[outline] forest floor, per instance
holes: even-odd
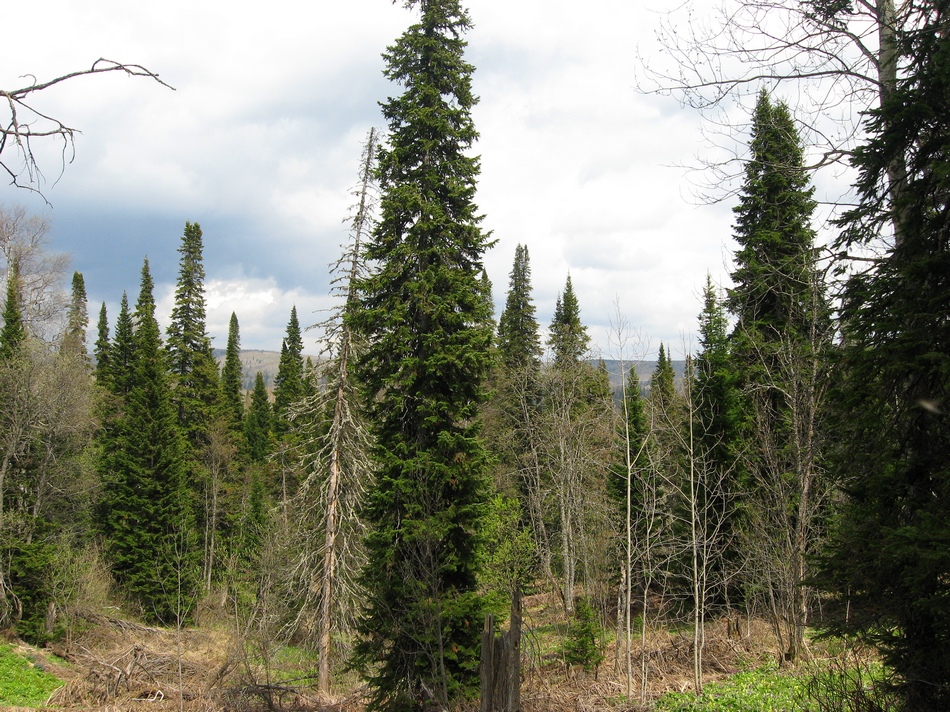
[[[220,624],[180,630],[151,627],[122,618],[87,611],[73,635],[40,651],[14,641],[18,651],[41,669],[60,678],[65,683],[50,695],[46,707],[64,710],[188,710],[193,712],[227,710],[321,710],[334,711],[363,710],[361,692],[354,679],[348,691],[322,700],[315,690],[315,658],[301,649],[289,648],[268,652],[266,661]],[[594,672],[565,666],[559,659],[558,650],[567,626],[559,600],[550,594],[525,597],[522,649],[522,708],[525,712],[568,711],[577,712],[651,709],[640,700],[654,700],[665,692],[690,690],[693,684],[692,628],[686,626],[650,630],[644,646],[635,631],[631,661],[631,676],[628,688],[626,656],[617,650],[613,631],[606,631],[604,660]],[[702,676],[706,682],[727,678],[734,673],[776,663],[777,654],[766,626],[760,621],[741,621],[739,635],[724,619],[707,622]],[[642,686],[641,653],[648,661],[647,684]],[[472,702],[463,712],[477,712],[477,702]]]

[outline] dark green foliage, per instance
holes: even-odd
[[[539,369],[541,356],[541,347],[539,328],[531,295],[531,289],[529,256],[527,247],[519,244],[516,248],[513,267],[511,271],[506,303],[498,324],[497,348],[503,367],[510,371],[518,371],[530,368],[535,371]]]
[[[750,345],[736,348],[753,352],[758,342],[805,337],[810,331],[814,317],[815,268],[814,237],[811,221],[815,207],[801,143],[789,110],[784,103],[772,103],[764,89],[760,94],[755,110],[750,148],[752,155],[746,166],[740,204],[733,209],[736,215],[735,238],[741,247],[735,256],[736,266],[731,276],[735,285],[729,292],[728,308],[737,318],[735,338],[749,341]],[[751,352],[745,359],[753,360]]]
[[[570,622],[567,635],[562,648],[562,657],[565,663],[572,666],[577,665],[581,666],[587,671],[591,671],[597,668],[604,659],[603,630],[595,612],[586,598],[581,598],[576,601],[574,614]]]
[[[9,588],[17,597],[19,609],[19,618],[16,623],[16,633],[25,640],[35,645],[41,645],[53,639],[60,631],[48,629],[48,606],[53,601],[54,589],[50,568],[54,555],[54,545],[48,537],[48,532],[36,531],[29,542],[22,540],[14,540],[9,550],[3,553],[9,558]]]
[[[695,362],[695,384],[692,391],[696,423],[694,429],[704,457],[722,473],[735,468],[738,457],[737,444],[741,402],[738,386],[738,374],[731,356],[727,319],[723,305],[709,276],[703,294],[703,309],[699,317],[700,349]]]
[[[578,301],[574,292],[570,275],[568,275],[564,292],[558,296],[550,329],[548,344],[554,353],[555,367],[579,362],[586,356],[590,340],[585,327],[580,320],[580,313]]]
[[[240,357],[240,341],[239,324],[236,315],[232,313],[229,324],[229,330],[224,363],[221,371],[220,390],[220,406],[222,415],[230,428],[235,431],[241,430],[244,416],[243,371]]]
[[[202,233],[199,224],[186,222],[179,250],[181,256],[173,310],[167,334],[167,348],[171,373],[174,377],[173,401],[178,415],[179,424],[191,448],[195,451],[207,442],[207,431],[217,396],[218,373],[206,327]]]
[[[110,345],[109,326],[107,310],[105,302],[103,302],[100,309],[97,325],[97,337],[94,347],[95,371],[97,379],[102,378],[102,375],[108,370],[108,366]]]
[[[672,360],[668,357],[664,344],[660,343],[657,364],[651,377],[650,386],[650,397],[654,410],[658,417],[665,421],[673,418],[673,410],[676,398],[675,373],[672,364]]]
[[[107,351],[108,359],[101,365],[97,367],[97,378],[100,383],[116,396],[123,397],[127,395],[131,387],[135,359],[134,352],[132,316],[130,312],[127,295],[123,293],[120,303],[120,311],[117,318],[113,340]]]
[[[740,247],[732,277],[735,285],[728,293],[727,306],[737,319],[730,346],[741,404],[728,412],[740,414],[733,452],[743,452],[741,491],[736,494],[743,517],[743,555],[748,561],[745,587],[749,594],[762,596],[773,613],[772,627],[788,659],[794,659],[804,644],[804,628],[807,615],[807,590],[802,582],[822,528],[821,506],[828,488],[823,466],[821,433],[825,386],[825,359],[830,341],[830,320],[823,279],[819,271],[811,221],[815,207],[801,141],[788,108],[782,102],[774,103],[763,89],[754,110],[750,156],[736,214],[735,237]]]
[[[10,263],[7,279],[6,295],[2,315],[4,324],[0,330],[0,360],[9,360],[17,353],[27,338],[27,334],[23,318],[20,289],[20,281],[16,261]]]
[[[63,336],[62,347],[63,352],[74,355],[83,359],[89,359],[86,344],[86,329],[88,325],[87,298],[83,276],[80,272],[74,272],[72,279],[71,296],[70,302],[67,312],[67,321],[66,330]]]
[[[272,449],[271,435],[272,429],[272,410],[262,373],[257,372],[249,408],[245,416],[244,425],[244,435],[249,457],[252,463],[261,464],[265,462]]]
[[[198,551],[195,544],[185,456],[185,443],[178,425],[168,381],[168,363],[156,320],[151,278],[147,260],[143,266],[141,289],[133,320],[131,375],[127,392],[115,392],[123,398],[124,410],[113,418],[102,460],[102,493],[99,505],[99,524],[116,579],[149,619],[172,623],[181,619],[182,609],[190,606],[196,585]],[[112,386],[119,385],[113,375]]]
[[[700,350],[695,360],[694,381],[691,391],[695,461],[702,463],[704,476],[700,493],[706,520],[715,522],[720,540],[726,543],[724,549],[718,552],[723,569],[712,573],[719,581],[733,581],[741,563],[740,536],[742,527],[741,512],[736,512],[735,501],[736,494],[748,490],[750,485],[744,470],[741,432],[743,417],[741,410],[743,402],[739,386],[739,373],[733,360],[724,306],[709,276],[703,295],[703,309],[699,316]],[[731,590],[729,599],[739,602],[739,590]],[[712,493],[705,493],[707,483],[711,483]]]
[[[477,687],[480,631],[484,604],[477,590],[478,549],[486,498],[485,457],[477,416],[492,338],[488,301],[482,291],[482,255],[488,244],[473,203],[479,162],[467,154],[477,135],[472,120],[471,67],[462,58],[469,19],[455,0],[430,0],[418,4],[422,17],[386,52],[388,78],[403,85],[405,91],[382,106],[389,125],[389,142],[379,153],[378,175],[382,193],[380,219],[366,252],[372,273],[356,282],[361,307],[347,315],[368,341],[358,367],[377,444],[374,451],[378,480],[366,506],[368,561],[362,578],[367,594],[354,661],[369,676],[371,709],[406,710],[436,704],[442,707]]]
[[[291,406],[302,398],[305,390],[304,377],[304,363],[302,355],[303,345],[300,327],[295,305],[291,311],[285,337],[282,343],[278,370],[274,383],[274,401],[275,430],[282,435],[289,430],[289,413]]]
[[[869,138],[854,158],[859,171],[859,207],[845,216],[842,243],[877,244],[880,233],[894,230],[870,268],[857,273],[847,282],[842,309],[843,352],[840,362],[841,383],[834,396],[840,410],[835,420],[840,448],[835,459],[847,499],[822,562],[820,579],[825,587],[850,601],[852,615],[837,626],[880,647],[887,664],[898,674],[897,687],[907,710],[950,709],[950,462],[946,456],[950,449],[950,241],[950,156],[950,118],[944,108],[950,100],[950,39],[945,32],[949,3],[930,1],[915,4],[899,43],[907,68],[895,91],[869,119]],[[906,184],[895,191],[887,172],[897,156],[907,160]]]

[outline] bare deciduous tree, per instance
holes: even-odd
[[[737,104],[751,104],[763,85],[784,98],[803,127],[802,136],[819,152],[811,167],[835,166],[838,173],[860,139],[864,112],[875,107],[895,87],[900,70],[897,62],[896,33],[907,22],[909,4],[895,0],[856,0],[852,3],[821,0],[723,0],[711,9],[707,4],[689,1],[664,16],[656,35],[663,52],[643,59],[644,73],[639,82],[640,91],[676,96],[683,105],[700,110],[709,120],[712,143],[733,157],[723,161],[711,160],[701,168],[708,171],[699,191],[701,199],[717,201],[728,197],[722,186],[733,186],[741,171],[735,143],[742,143],[732,109]],[[903,161],[897,156],[888,177],[897,190],[904,181]],[[841,195],[829,197],[833,203],[846,203],[850,180],[841,189]]]
[[[64,166],[74,158],[74,142],[78,129],[72,127],[63,119],[52,116],[44,111],[35,100],[37,94],[63,83],[84,76],[118,72],[130,76],[147,77],[168,88],[173,89],[155,73],[138,64],[127,64],[101,58],[94,61],[90,68],[73,71],[45,81],[39,81],[34,75],[25,75],[21,78],[32,80],[23,86],[9,89],[0,89],[0,97],[7,113],[0,126],[0,168],[10,177],[12,185],[40,192],[38,186],[43,182],[43,173],[34,155],[34,141],[56,140],[60,142]]]

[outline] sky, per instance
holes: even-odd
[[[74,159],[62,168],[61,146],[46,145],[37,153],[46,177],[42,197],[7,186],[0,187],[0,206],[19,205],[50,220],[50,249],[67,252],[85,279],[93,327],[103,301],[113,321],[123,290],[134,304],[143,257],[150,261],[160,319],[171,310],[184,222],[199,222],[203,231],[209,332],[216,347],[224,348],[231,311],[239,317],[242,348],[279,350],[293,304],[303,326],[321,321],[331,305],[329,268],[345,240],[363,141],[370,126],[384,127],[378,104],[401,90],[384,79],[382,54],[417,16],[400,2],[352,0],[342,3],[284,0],[252,5],[214,0],[135,3],[117,0],[47,0],[42,3],[11,3],[4,10],[5,37],[0,49],[0,89],[23,85],[26,73],[43,80],[90,65],[99,57],[147,66],[175,89],[145,79],[113,75],[78,78],[35,96],[34,104],[78,130]],[[728,285],[732,224],[731,202],[707,205],[695,197],[695,175],[688,169],[709,154],[700,116],[669,98],[637,92],[642,55],[664,61],[653,34],[661,16],[630,0],[590,0],[582,6],[566,0],[468,0],[472,22],[466,57],[476,68],[472,83],[480,101],[473,113],[482,165],[476,204],[497,244],[484,256],[498,313],[502,310],[516,244],[528,246],[538,320],[546,328],[569,273],[595,350],[606,359],[620,356],[615,324],[627,323],[626,357],[652,357],[663,341],[677,359],[697,347],[696,320],[707,272],[718,285]],[[316,332],[305,333],[305,352],[317,353]]]

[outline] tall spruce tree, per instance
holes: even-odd
[[[695,462],[701,464],[704,488],[713,490],[704,496],[706,520],[715,523],[719,540],[725,543],[725,550],[715,552],[719,569],[711,573],[724,589],[729,601],[738,601],[739,589],[727,583],[735,580],[742,559],[739,550],[741,519],[735,508],[735,494],[750,488],[743,475],[740,431],[742,399],[739,389],[739,375],[732,357],[725,306],[711,278],[708,274],[703,293],[703,307],[699,317],[700,349],[695,361],[693,385],[690,392],[694,439],[692,456]]]
[[[109,324],[106,304],[104,301],[101,306],[97,323],[97,336],[94,346],[95,370],[97,381],[103,377],[102,374],[107,370],[109,357],[110,345]]]
[[[240,335],[239,324],[236,314],[232,312],[229,323],[229,330],[224,363],[221,370],[220,379],[220,405],[222,416],[232,431],[239,432],[243,427],[244,411],[243,369],[240,357]]]
[[[573,289],[571,277],[568,275],[564,291],[558,296],[550,329],[548,343],[554,354],[555,367],[580,362],[587,353],[590,340],[586,328],[581,321],[579,305]]]
[[[657,363],[650,382],[650,400],[655,413],[664,422],[673,418],[672,411],[674,407],[676,398],[675,373],[671,360],[668,356],[665,346],[661,341],[659,348]]]
[[[146,259],[142,270],[141,289],[133,317],[132,372],[128,391],[124,396],[124,412],[114,420],[112,447],[108,451],[100,504],[100,522],[113,572],[122,587],[140,605],[147,619],[174,623],[183,621],[197,583],[197,547],[195,543],[185,457],[185,444],[178,425],[168,380],[168,363],[155,314],[152,280]]]
[[[354,662],[366,671],[371,689],[369,704],[373,710],[409,710],[431,705],[447,706],[461,694],[478,686],[479,625],[485,605],[477,590],[478,554],[486,494],[486,460],[477,414],[489,361],[492,333],[488,303],[481,289],[482,257],[488,242],[474,204],[479,161],[467,154],[477,137],[472,118],[471,66],[462,57],[471,20],[456,0],[426,0],[407,4],[420,10],[420,17],[386,53],[386,77],[404,87],[403,93],[382,105],[389,127],[389,143],[379,150],[380,220],[366,249],[372,273],[356,282],[362,308],[349,315],[369,342],[358,366],[376,439],[377,484],[366,506],[368,561],[362,576],[367,595]]]
[[[875,247],[871,269],[866,263],[847,281],[841,312],[843,338],[833,420],[838,446],[834,460],[847,499],[821,563],[820,582],[829,590],[848,601],[850,615],[836,627],[880,647],[906,711],[950,709],[950,453],[950,194],[949,119],[945,108],[950,97],[950,40],[947,30],[950,2],[929,0],[909,6],[899,45],[905,73],[894,91],[868,119],[868,139],[853,159],[859,171],[859,206],[844,217],[841,246]],[[907,161],[906,186],[896,192],[888,175],[895,158]]]
[[[535,313],[535,308],[531,295],[531,277],[528,248],[519,244],[516,248],[513,264],[509,279],[509,288],[504,309],[499,320],[497,342],[498,352],[503,366],[510,371],[527,369],[539,370],[542,352],[538,324]]]
[[[74,355],[88,361],[88,353],[86,343],[86,331],[88,324],[87,298],[83,275],[79,272],[74,272],[72,279],[70,304],[67,309],[67,323],[61,346],[63,353]]]
[[[739,245],[727,303],[737,322],[731,338],[732,354],[742,394],[741,412],[746,415],[741,425],[749,485],[739,503],[751,516],[743,549],[747,555],[748,587],[774,604],[773,630],[787,660],[796,658],[804,642],[804,629],[808,615],[808,590],[804,585],[806,564],[818,541],[817,505],[822,499],[823,486],[819,433],[824,391],[824,362],[830,338],[830,321],[823,280],[817,267],[812,218],[815,207],[799,134],[788,108],[782,102],[773,102],[764,90],[760,94],[753,114],[751,153],[736,214],[735,237]]]
[[[303,397],[305,390],[304,377],[303,342],[296,307],[292,306],[285,337],[282,342],[280,360],[274,382],[274,401],[275,428],[279,434],[285,434],[289,428],[289,417],[291,406]]]
[[[218,372],[206,326],[206,305],[205,301],[202,232],[198,223],[186,222],[178,251],[181,255],[174,304],[168,329],[166,347],[168,352],[171,372],[174,376],[173,400],[181,427],[193,451],[205,444],[217,393]]]
[[[6,295],[2,312],[3,324],[0,334],[0,359],[8,360],[17,354],[27,337],[26,327],[24,323],[21,299],[20,281],[18,271],[17,264],[14,260],[10,265],[7,276]]]
[[[243,430],[249,458],[254,464],[263,464],[272,450],[272,444],[271,439],[272,433],[273,413],[263,375],[259,370],[255,378],[255,385],[251,395],[250,405],[245,416]]]

